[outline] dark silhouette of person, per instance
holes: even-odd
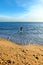
[[[20,31],[24,30],[23,29],[23,27],[20,27]]]

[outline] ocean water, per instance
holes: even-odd
[[[0,37],[3,38],[10,40],[17,43],[18,44],[43,44],[43,23],[42,22],[38,23],[40,22],[35,23],[37,22],[0,22]],[[21,34],[19,30],[22,25],[23,29],[23,32]]]

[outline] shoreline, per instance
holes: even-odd
[[[38,45],[41,46],[39,45],[43,46],[43,44],[39,43],[29,43],[25,44],[21,43],[17,43],[11,40],[3,38],[0,38],[1,40],[5,40],[15,44],[18,45],[23,46],[34,45]]]

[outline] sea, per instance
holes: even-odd
[[[0,22],[0,38],[3,38],[9,40],[18,44],[26,45],[29,44],[42,44],[43,46],[43,22]],[[23,30],[21,31],[23,32],[20,32],[20,28],[21,26]]]

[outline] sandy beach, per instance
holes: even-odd
[[[43,45],[34,45],[36,44],[27,45],[23,46],[25,45],[18,45],[15,43],[5,39],[0,38],[0,65],[43,65]]]

